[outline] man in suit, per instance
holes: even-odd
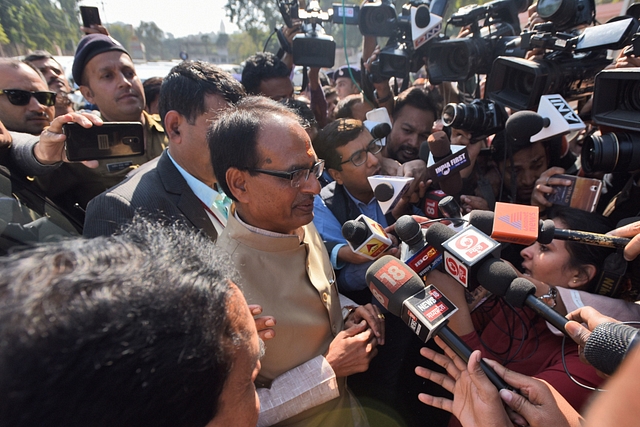
[[[159,158],[144,165],[125,181],[101,194],[90,202],[87,208],[84,235],[88,237],[114,234],[122,224],[128,223],[136,211],[141,211],[162,221],[172,222],[177,220],[204,231],[214,242],[226,224],[227,213],[230,202],[224,193],[217,191],[216,181],[210,158],[206,137],[208,126],[220,111],[239,101],[244,94],[244,88],[231,75],[208,63],[186,61],[173,68],[165,79],[161,87],[159,107],[165,130],[169,140],[169,146]]]

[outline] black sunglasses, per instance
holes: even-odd
[[[38,92],[15,89],[7,89],[3,90],[0,90],[0,95],[4,94],[12,105],[23,106],[28,105],[32,96],[42,105],[49,107],[55,105],[56,93],[48,91],[36,91]]]

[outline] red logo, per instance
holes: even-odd
[[[458,275],[458,265],[455,260],[456,259],[451,258],[447,258],[446,265],[447,269],[450,273],[454,277]]]
[[[463,265],[459,263],[456,259],[452,257],[448,257],[446,261],[446,270],[452,277],[465,286],[467,286],[467,268]]]
[[[478,242],[478,240],[477,236],[473,235],[465,234],[455,241],[454,243],[457,248],[461,250],[470,249],[474,247]]]

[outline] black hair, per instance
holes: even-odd
[[[201,61],[185,61],[174,67],[164,79],[160,89],[159,110],[162,121],[170,110],[174,110],[186,118],[192,125],[197,117],[205,113],[205,96],[211,94],[218,95],[231,105],[237,103],[245,94],[242,85],[230,74],[211,64]]]
[[[355,139],[366,130],[361,121],[355,119],[345,118],[340,118],[330,123],[321,130],[313,141],[313,146],[318,157],[325,160],[326,167],[340,171],[342,170],[341,162],[343,161],[336,148],[344,146]]]
[[[339,101],[335,108],[334,115],[336,119],[341,118],[353,118],[353,108],[356,104],[361,103],[365,103],[364,95],[360,94],[352,94],[347,96]]]
[[[218,184],[231,199],[238,201],[230,190],[226,180],[226,171],[232,167],[241,170],[251,170],[259,167],[259,158],[257,146],[259,134],[265,122],[276,118],[280,120],[288,118],[304,127],[304,122],[296,113],[282,104],[265,97],[257,96],[247,96],[234,107],[222,112],[209,130],[207,138],[211,154],[211,160]]]
[[[592,213],[577,209],[555,205],[549,209],[547,216],[551,219],[555,219],[561,221],[566,229],[585,231],[596,233],[603,234],[614,228],[608,219],[597,213]],[[569,261],[569,266],[583,272],[584,266],[589,265],[596,267],[596,273],[593,278],[582,290],[593,292],[595,286],[602,271],[603,264],[606,257],[615,251],[613,249],[600,246],[590,245],[573,241],[565,241],[565,247],[570,256]]]
[[[0,424],[13,427],[28,426],[167,426],[202,427],[214,418],[219,409],[220,397],[234,359],[236,346],[250,338],[248,331],[237,331],[230,320],[227,306],[232,294],[228,279],[237,280],[237,273],[226,253],[202,235],[177,225],[170,226],[135,218],[132,225],[120,235],[90,239],[79,238],[45,245],[0,258],[0,302]]]
[[[37,61],[45,59],[51,59],[53,60],[62,68],[61,64],[53,57],[53,55],[48,52],[44,50],[37,50],[27,55],[23,60],[23,61],[28,62]]]
[[[421,110],[432,112],[435,119],[439,119],[442,108],[441,104],[442,102],[440,95],[436,91],[432,91],[419,86],[414,86],[402,92],[397,96],[393,114],[394,121],[404,106],[408,105]]]
[[[278,101],[290,109],[298,115],[305,123],[304,127],[306,128],[316,126],[317,128],[317,122],[313,112],[306,102],[297,99],[289,98],[285,98],[279,101]]]
[[[163,79],[162,77],[151,77],[143,82],[144,93],[145,93],[146,106],[148,109],[160,94],[160,89]]]
[[[290,71],[286,64],[278,58],[275,54],[268,52],[260,52],[250,57],[245,61],[245,65],[242,72],[242,82],[248,94],[256,95],[260,95],[260,85],[262,81],[267,79],[284,77],[289,78]]]

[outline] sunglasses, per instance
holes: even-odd
[[[49,107],[55,105],[56,93],[48,91],[41,91],[35,92],[16,89],[6,89],[4,90],[0,90],[0,95],[5,94],[11,104],[18,106],[24,106],[29,104],[31,96],[33,97],[42,105]]]

